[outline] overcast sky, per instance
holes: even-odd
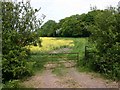
[[[46,16],[45,20],[43,21],[46,22],[48,20],[55,20],[57,23],[59,20],[72,15],[86,13],[89,11],[90,11],[90,6],[94,6],[96,5],[98,9],[104,9],[111,5],[116,7],[118,4],[118,3],[120,0],[31,0],[31,3],[32,7],[37,8],[41,7],[41,9],[38,14],[38,18],[39,16],[40,18],[41,14],[45,14]]]

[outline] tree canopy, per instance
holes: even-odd
[[[55,21],[51,20],[47,21],[38,31],[38,32],[40,35],[41,36],[46,36],[51,37],[56,36],[57,25],[58,25]]]
[[[90,22],[86,20],[85,22],[84,19],[86,17],[88,17],[85,13],[85,16],[83,15],[73,15],[69,17],[67,17],[63,19],[61,19],[59,23],[54,22],[56,21],[50,20],[43,25],[40,29],[40,36],[54,36],[69,37],[87,37],[91,34],[90,33],[87,28],[86,25],[87,22],[91,23]]]

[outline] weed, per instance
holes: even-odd
[[[64,65],[62,64],[59,65],[59,66],[52,70],[52,73],[56,74],[58,76],[64,76],[67,72],[67,71]]]

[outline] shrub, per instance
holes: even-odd
[[[17,80],[13,80],[11,81],[10,79],[10,81],[3,85],[4,90],[6,87],[6,89],[11,88],[20,88],[21,87],[19,83],[21,81]]]
[[[92,34],[90,40],[94,45],[95,43],[95,48],[97,52],[90,57],[89,59],[92,60],[93,64],[92,62],[91,66],[94,67],[94,70],[99,71],[101,73],[102,73],[108,77],[116,80],[120,79],[120,65],[119,60],[120,56],[119,52],[120,54],[120,31],[119,33],[120,27],[120,14],[111,12],[110,10],[104,10],[103,12],[99,13],[100,14],[95,17],[95,26],[91,26],[92,30],[91,29]]]
[[[35,14],[40,10],[34,9],[31,7],[29,2],[26,3],[22,2],[15,3],[11,2],[1,2],[2,16],[2,49],[3,58],[2,63],[2,67],[3,81],[5,81],[22,78],[25,76],[27,76],[31,75],[31,70],[29,66],[27,65],[27,61],[29,58],[30,53],[28,52],[30,51],[23,47],[27,46],[25,45],[29,45],[37,43],[39,39],[39,37],[37,33],[37,29],[38,29],[41,23],[40,20],[37,20]]]

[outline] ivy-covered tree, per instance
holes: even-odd
[[[21,78],[27,75],[30,75],[31,73],[30,69],[28,68],[27,61],[29,53],[29,50],[26,49],[25,46],[28,45],[34,44],[40,41],[39,40],[38,36],[39,37],[37,33],[37,29],[39,28],[41,24],[40,20],[37,20],[35,15],[39,10],[31,8],[30,2],[25,2],[27,3],[21,2],[16,3],[10,2],[0,2],[2,3],[1,6],[2,14],[1,12],[2,18],[2,52],[3,56],[2,65],[2,71],[3,81],[9,80],[12,79],[16,79]]]

